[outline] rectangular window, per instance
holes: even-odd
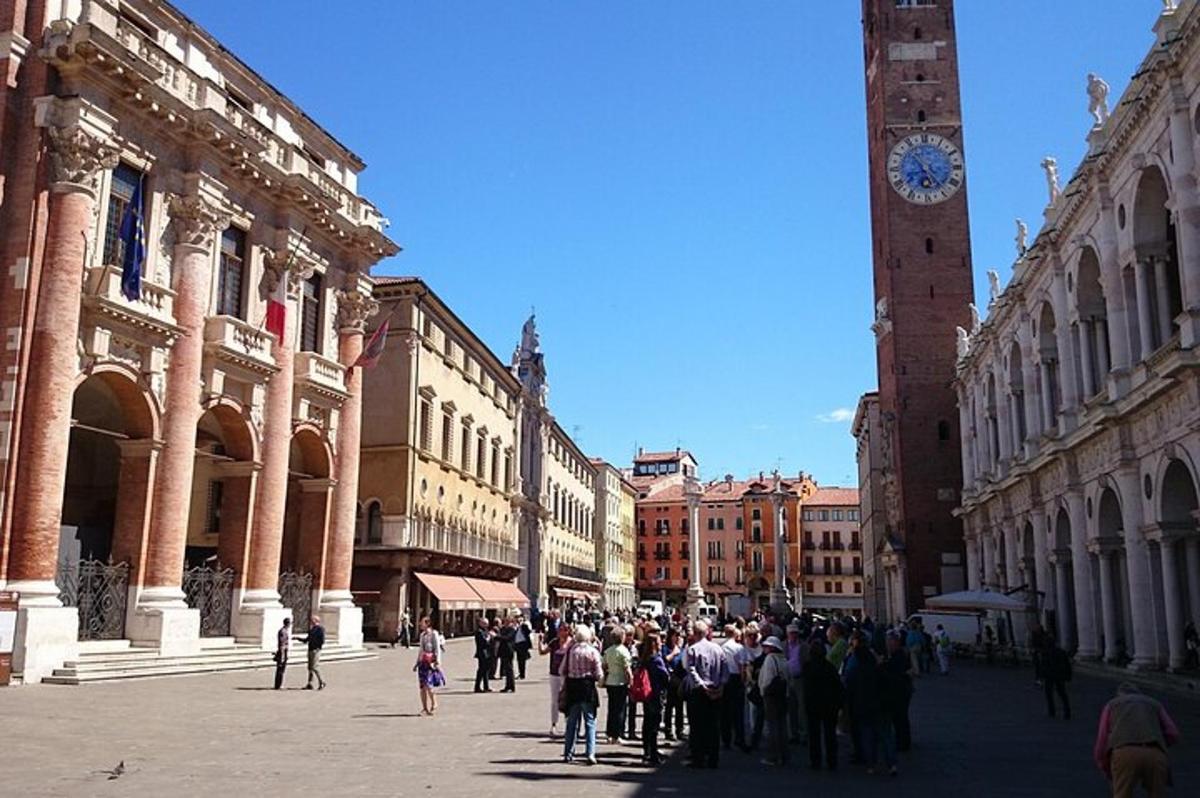
[[[244,320],[243,287],[246,233],[235,227],[229,227],[222,233],[218,282],[217,315],[225,315]]]
[[[646,576],[646,572],[644,567],[639,567],[638,572],[638,579],[645,582]]]
[[[124,163],[119,163],[113,171],[106,217],[103,256],[103,264],[121,267],[124,256],[124,245],[119,236],[121,224],[134,192],[142,177],[142,172]]]
[[[760,509],[756,507],[752,509],[752,520],[761,520],[761,513]]]
[[[735,529],[739,531],[744,530],[744,524],[743,519],[740,515],[735,518]]]
[[[843,583],[839,582],[834,584],[835,592],[839,594],[843,593]]]
[[[448,463],[451,459],[451,454],[453,447],[453,415],[449,412],[444,412],[442,423],[442,435],[441,458]]]
[[[854,593],[862,593],[862,582],[854,582]]]
[[[717,518],[717,530],[724,530],[725,526],[724,525],[724,518]]]
[[[807,510],[807,509],[803,511],[803,520],[810,521],[814,520],[814,514],[812,510]]]
[[[836,558],[833,563],[834,565],[834,573],[838,575],[842,574],[842,562],[840,558]]]
[[[421,399],[419,409],[419,433],[420,437],[419,444],[421,449],[430,453],[432,446],[432,408],[429,400]]]
[[[805,592],[810,593],[815,593],[814,586],[814,582],[808,580],[805,584]]]
[[[708,530],[715,530],[716,526],[716,522],[714,518],[710,517],[707,520],[707,526]]]
[[[682,579],[686,581],[689,577],[689,570],[687,566],[682,567]]]
[[[814,559],[810,556],[806,556],[804,559],[804,567],[806,573],[812,573],[814,568]]]
[[[836,509],[832,511],[832,520],[837,521],[842,521],[842,511]]]
[[[832,582],[826,581],[824,584],[824,593],[828,594],[833,592],[832,586]]]
[[[479,434],[477,442],[476,451],[475,476],[482,481],[486,472],[487,441],[485,434]]]
[[[463,423],[461,431],[461,460],[459,465],[462,471],[469,474],[471,470],[471,427],[470,423]]]
[[[829,510],[821,510],[819,513],[819,521],[829,521]]]
[[[495,487],[500,487],[499,480],[499,467],[500,459],[499,444],[493,441],[492,448],[490,466],[490,482]]]
[[[314,274],[303,284],[301,315],[301,335],[300,350],[318,353],[322,352],[320,329],[320,311],[322,295],[322,279],[320,274]]]

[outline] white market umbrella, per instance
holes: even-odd
[[[1028,605],[1022,600],[1000,593],[982,590],[969,590],[945,594],[928,598],[925,602],[926,606],[932,609],[949,609],[987,611],[1002,611],[1022,612],[1029,609]]]

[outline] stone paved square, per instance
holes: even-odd
[[[958,663],[952,676],[919,678],[913,711],[915,750],[901,759],[902,774],[893,782],[845,764],[837,774],[808,772],[805,753],[793,748],[793,763],[784,771],[761,768],[758,755],[724,754],[719,772],[694,772],[682,766],[683,748],[672,749],[669,763],[654,772],[638,766],[639,747],[600,745],[598,767],[561,764],[561,740],[548,740],[546,661],[534,659],[516,695],[472,695],[470,640],[449,641],[447,685],[437,717],[420,717],[411,651],[382,649],[375,660],[327,666],[328,690],[305,693],[303,666],[290,667],[285,692],[272,691],[269,670],[75,687],[35,686],[0,691],[0,711],[10,732],[0,764],[0,795],[32,798],[39,796],[292,795],[300,793],[357,796],[394,795],[474,796],[530,789],[583,796],[661,796],[784,786],[796,794],[879,795],[884,789],[898,795],[1020,796],[1105,795],[1105,785],[1090,759],[1096,717],[1115,683],[1081,675],[1070,686],[1076,714],[1072,721],[1049,721],[1029,670]],[[1177,796],[1195,795],[1200,787],[1200,699],[1164,698],[1184,737],[1172,753]],[[113,779],[111,771],[122,761],[125,773]]]

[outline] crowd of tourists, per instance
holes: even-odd
[[[661,744],[687,739],[690,766],[715,769],[722,750],[761,751],[763,763],[775,767],[789,762],[793,746],[806,747],[811,768],[838,768],[840,736],[850,742],[850,761],[875,771],[898,774],[898,754],[911,746],[909,715],[913,675],[930,672],[936,658],[944,674],[949,669],[948,645],[940,658],[937,639],[916,628],[885,628],[849,618],[825,624],[804,613],[733,620],[720,629],[703,620],[689,621],[681,616],[650,618],[614,613],[578,618],[572,624],[553,611],[544,620],[544,637],[538,651],[550,658],[550,735],[563,734],[563,760],[574,762],[582,734],[584,761],[595,763],[598,725],[602,723],[602,743],[640,742],[643,763],[651,767],[662,763]]]

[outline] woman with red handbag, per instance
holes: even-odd
[[[443,636],[434,628],[430,616],[425,616],[420,621],[420,633],[417,660],[413,669],[418,675],[423,715],[433,715],[437,709],[436,689],[445,685],[445,678],[440,667],[440,659],[445,647]]]

